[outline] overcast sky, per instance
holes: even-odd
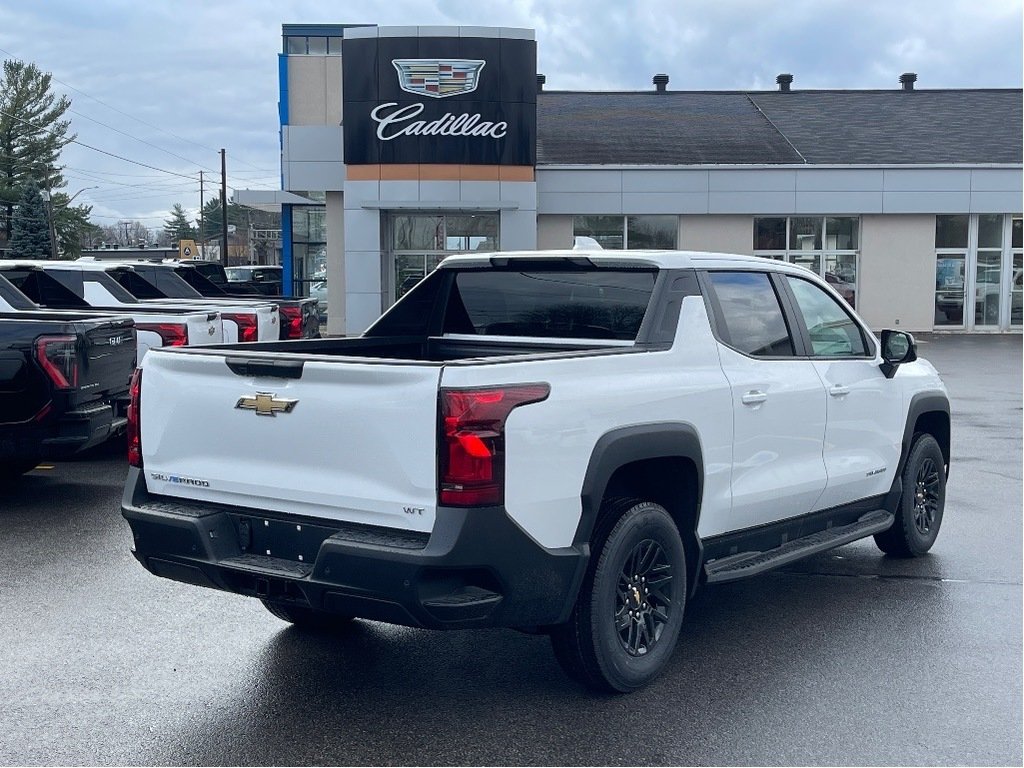
[[[54,76],[54,89],[72,98],[72,128],[81,142],[154,168],[126,162],[77,145],[68,145],[62,156],[70,194],[93,206],[93,221],[104,224],[133,219],[158,228],[176,201],[192,212],[199,207],[199,185],[189,179],[205,168],[207,200],[219,181],[219,147],[227,150],[230,188],[279,188],[277,55],[281,50],[282,23],[375,23],[381,25],[469,25],[526,27],[536,29],[539,65],[551,90],[650,90],[653,73],[670,74],[670,89],[773,89],[778,72],[794,73],[794,88],[898,88],[900,72],[918,72],[917,88],[1022,87],[1022,8],[1020,0],[791,0],[775,3],[740,0],[509,0],[494,3],[483,0],[364,0],[360,3],[268,0],[181,0],[160,3],[123,0],[6,0],[0,5],[0,57],[28,60]]]

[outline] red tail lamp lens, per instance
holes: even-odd
[[[143,467],[140,425],[141,391],[142,370],[137,368],[131,377],[129,390],[130,400],[127,415],[127,426],[128,460],[130,466],[139,468]]]
[[[238,342],[254,342],[258,340],[258,335],[257,320],[255,314],[251,313],[222,313],[222,317],[227,319],[236,323],[238,327]]]
[[[36,360],[51,381],[54,388],[58,390],[70,390],[77,388],[78,378],[78,364],[77,341],[75,336],[42,336],[35,340]]]
[[[282,338],[289,339],[302,339],[303,327],[302,308],[297,306],[280,306],[279,313],[282,317]]]
[[[188,345],[189,339],[187,325],[184,323],[137,323],[135,328],[139,331],[150,331],[158,334],[162,341],[162,345],[166,347],[183,346]]]
[[[504,428],[509,413],[518,406],[541,401],[548,397],[551,388],[545,382],[483,389],[442,389],[440,400],[439,503],[451,506],[481,506],[501,504],[504,500],[505,441]]]

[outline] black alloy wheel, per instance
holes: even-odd
[[[939,532],[944,512],[946,473],[945,459],[939,444],[932,435],[922,433],[915,435],[901,476],[903,488],[895,513],[895,519],[891,528],[874,536],[877,546],[885,553],[898,557],[914,557],[925,554],[931,549]]]
[[[627,694],[653,681],[669,663],[680,633],[687,593],[687,576],[685,555],[679,530],[669,513],[659,504],[634,498],[606,501],[602,508],[592,540],[590,562],[569,621],[549,630],[555,655],[567,674],[594,691]]]
[[[636,545],[630,553],[619,577],[615,618],[616,629],[625,650],[632,656],[642,656],[653,650],[669,622],[669,614],[672,604],[670,592],[673,577],[671,564],[664,550],[655,540],[647,539]]]
[[[917,473],[914,491],[914,524],[918,532],[923,536],[928,536],[939,512],[940,496],[940,470],[932,458],[928,457],[923,460]]]

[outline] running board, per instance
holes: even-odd
[[[704,567],[707,583],[722,583],[760,574],[767,571],[793,562],[810,555],[825,551],[886,530],[893,524],[894,515],[884,510],[877,510],[866,514],[853,523],[829,529],[790,541],[778,547],[761,552],[745,552],[727,556],[708,562]]]

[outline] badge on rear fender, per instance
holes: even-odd
[[[277,398],[275,394],[266,392],[259,392],[255,396],[251,395],[241,396],[235,405],[236,409],[255,411],[257,415],[274,417],[279,413],[290,413],[298,403],[298,399]]]

